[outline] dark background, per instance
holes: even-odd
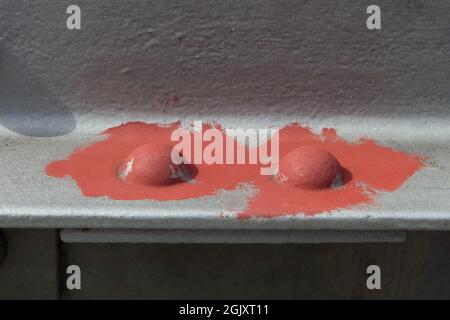
[[[410,232],[405,243],[367,244],[306,244],[272,245],[268,244],[248,245],[206,244],[192,245],[144,244],[63,244],[58,242],[57,233],[53,230],[25,230],[11,229],[4,232],[9,244],[9,254],[0,268],[0,298],[37,298],[90,299],[99,298],[204,299],[267,299],[334,298],[338,299],[421,298],[450,299],[450,232]],[[82,289],[70,291],[64,288],[66,279],[65,268],[72,264],[80,265],[82,275]],[[366,267],[375,263],[381,267],[382,290],[371,290],[366,289]]]

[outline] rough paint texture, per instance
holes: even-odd
[[[320,189],[329,187],[333,185],[337,186],[342,183],[343,174],[341,166],[335,157],[330,153],[318,147],[304,146],[292,150],[282,159],[280,164],[279,173],[276,178],[279,183],[286,186],[294,187],[298,187],[306,189]]]
[[[157,143],[147,143],[136,148],[123,160],[117,171],[117,174],[120,179],[126,183],[131,184],[154,185],[165,185],[180,182],[182,177],[187,177],[189,173],[184,165],[177,165],[173,163],[171,158],[172,146],[168,143],[163,144]]]
[[[420,157],[381,146],[368,139],[364,139],[355,144],[351,144],[339,138],[333,129],[327,129],[320,135],[315,135],[307,128],[294,124],[281,129],[279,133],[280,143],[280,157],[282,158],[291,151],[302,146],[317,147],[326,150],[335,156],[344,170],[342,185],[338,187],[313,190],[282,185],[274,181],[273,177],[260,175],[259,165],[243,164],[224,165],[210,164],[200,164],[195,166],[197,172],[193,181],[160,186],[156,185],[129,184],[120,179],[117,174],[119,168],[127,158],[131,152],[141,145],[152,142],[170,143],[170,134],[181,125],[177,123],[167,126],[134,122],[109,129],[104,132],[107,138],[88,147],[77,150],[66,160],[58,160],[49,164],[46,169],[48,174],[55,177],[71,176],[75,180],[85,196],[92,197],[107,196],[113,199],[124,200],[140,200],[144,199],[173,200],[193,198],[217,193],[221,189],[232,190],[245,183],[253,185],[258,192],[248,200],[247,208],[238,214],[240,218],[257,217],[272,217],[281,215],[302,213],[310,215],[360,204],[370,204],[378,191],[394,191],[410,176],[422,166]],[[207,147],[208,143],[204,143],[203,148]]]
[[[75,3],[82,9],[82,31],[69,31],[65,27],[66,9],[70,3],[52,0],[30,1],[22,0],[10,1],[0,0],[0,37],[0,101],[4,101],[0,109],[0,123],[12,130],[32,135],[60,135],[75,130],[94,132],[131,120],[160,122],[159,117],[167,116],[173,121],[190,117],[220,117],[223,123],[233,115],[232,121],[250,122],[257,118],[268,119],[270,124],[285,125],[287,121],[307,121],[317,126],[332,126],[341,129],[352,123],[361,131],[372,136],[395,134],[412,135],[407,125],[414,126],[414,135],[422,135],[437,127],[448,128],[449,76],[448,57],[445,53],[450,51],[448,36],[449,1],[399,1],[379,0],[376,4],[382,8],[382,29],[373,33],[365,27],[367,3],[348,0],[335,2],[327,1],[269,0],[233,1],[158,1],[79,0]],[[75,124],[74,112],[100,115],[94,121],[87,121],[85,116]],[[114,123],[102,123],[103,116],[113,119]],[[27,100],[40,101],[37,108]]]
[[[3,227],[111,228],[284,229],[375,229],[406,230],[417,229],[450,230],[450,118],[449,109],[450,95],[448,59],[449,46],[448,35],[450,1],[379,0],[375,3],[382,8],[382,30],[370,31],[365,28],[366,8],[370,3],[347,0],[343,1],[261,0],[240,1],[80,0],[76,2],[82,9],[82,31],[66,30],[66,7],[73,2],[49,0],[0,0],[0,129],[1,167],[6,168],[0,177],[1,192],[0,221]],[[288,219],[252,219],[245,222],[219,218],[219,214],[230,202],[242,209],[244,203],[241,191],[221,193],[217,196],[183,201],[116,201],[106,197],[82,198],[75,182],[50,179],[43,170],[47,163],[70,153],[74,148],[94,142],[96,133],[129,121],[164,123],[200,120],[219,119],[225,127],[280,127],[292,122],[308,123],[318,132],[324,127],[334,127],[349,142],[363,134],[382,144],[430,156],[430,165],[416,174],[396,192],[380,195],[376,205],[340,210],[345,214],[310,216],[297,215]]]

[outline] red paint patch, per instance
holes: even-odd
[[[167,126],[134,122],[109,129],[104,132],[107,138],[88,147],[76,150],[67,160],[54,161],[46,167],[47,174],[54,177],[70,176],[75,180],[85,196],[92,197],[106,196],[119,200],[140,200],[144,199],[167,200],[180,200],[215,194],[221,189],[234,190],[241,183],[253,184],[259,192],[248,201],[247,208],[237,216],[241,218],[256,217],[272,217],[300,213],[310,215],[360,204],[370,204],[375,196],[375,191],[393,191],[400,187],[403,182],[423,166],[420,157],[378,145],[373,141],[365,139],[355,144],[348,143],[337,136],[334,129],[325,129],[321,135],[315,135],[309,129],[296,125],[290,125],[280,130],[280,160],[290,151],[302,146],[320,147],[334,155],[344,170],[343,185],[335,189],[308,190],[296,187],[283,186],[275,182],[272,177],[260,175],[260,165],[236,164],[232,165],[206,164],[196,165],[196,173],[193,181],[175,183],[161,186],[155,185],[127,184],[118,177],[118,169],[129,154],[139,146],[152,142],[175,144],[170,142],[171,133],[181,126],[177,123]],[[204,142],[203,149],[209,144]],[[236,142],[235,151],[239,147]],[[224,135],[224,139],[230,139]]]

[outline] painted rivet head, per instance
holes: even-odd
[[[329,187],[342,178],[342,168],[338,161],[332,154],[325,150],[314,146],[303,146],[293,150],[283,157],[280,163],[279,173],[276,178],[277,183],[291,187],[299,187],[305,189],[321,189]]]
[[[161,186],[170,184],[176,182],[187,180],[189,173],[185,165],[183,164],[178,165],[173,163],[171,156],[172,150],[172,146],[167,144],[153,143],[148,143],[138,147],[131,152],[121,164],[118,171],[118,175],[121,180],[127,183],[135,184]]]

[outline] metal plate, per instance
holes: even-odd
[[[393,243],[406,241],[408,234],[404,231],[355,231],[305,230],[185,230],[141,230],[131,229],[127,230],[109,229],[66,229],[60,231],[60,237],[63,242],[70,243],[205,243],[230,243],[234,244],[251,243],[308,243],[312,244],[316,243],[375,243],[384,242]]]
[[[336,3],[297,1],[251,1],[243,3],[216,1],[201,4],[182,1],[161,2],[157,1],[77,1],[83,13],[82,31],[67,30],[65,26],[65,5],[51,1],[1,1],[0,34],[0,227],[208,229],[309,229],[356,230],[450,229],[450,72],[448,55],[450,44],[448,40],[450,4],[445,1],[379,1],[383,18],[382,29],[373,33],[365,28],[365,7],[350,1]],[[310,126],[317,131],[324,127],[335,127],[340,135],[351,140],[367,136],[384,145],[429,156],[430,165],[413,176],[397,191],[379,196],[375,204],[311,216],[298,215],[269,219],[238,220],[232,215],[223,218],[220,213],[232,206],[237,209],[245,207],[246,195],[242,191],[224,192],[214,196],[182,201],[113,201],[107,198],[87,198],[82,196],[73,180],[49,178],[44,171],[45,165],[52,160],[65,157],[75,148],[100,139],[98,132],[129,120],[165,123],[178,120],[189,122],[196,120],[218,120],[226,127],[257,128],[299,122]]]

